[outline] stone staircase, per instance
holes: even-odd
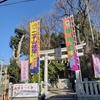
[[[77,100],[77,97],[75,91],[74,93],[72,89],[56,89],[58,90],[54,90],[50,91],[46,97],[46,100]]]
[[[76,95],[70,94],[71,95],[67,94],[69,95],[59,95],[53,96],[49,98],[45,99],[48,100],[77,100]]]

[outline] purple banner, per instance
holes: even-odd
[[[93,62],[94,66],[94,70],[95,78],[100,78],[100,54],[92,54]]]
[[[70,58],[70,67],[71,71],[79,70],[78,69],[78,64],[77,53],[75,52]]]
[[[30,72],[31,74],[38,73],[39,63],[39,57],[35,58],[34,60],[30,66]]]
[[[28,60],[24,61],[21,61],[21,81],[23,82],[27,82],[28,80]]]

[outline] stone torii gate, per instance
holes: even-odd
[[[56,56],[49,56],[49,54],[56,53],[56,49],[52,49],[50,50],[46,50],[40,51],[40,55],[42,55],[42,58],[41,56],[40,61],[43,61],[43,59],[45,64],[44,69],[44,76],[45,90],[45,94],[49,93],[48,92],[48,60],[62,59],[68,58],[68,57],[67,53],[66,55]],[[82,47],[87,44],[85,43],[81,44],[76,46],[77,51],[84,48]],[[85,55],[83,53],[83,51],[81,52],[77,52],[78,57],[81,56]],[[61,51],[58,53],[62,52],[66,52],[66,46],[65,48],[61,48]],[[79,80],[79,78],[77,74],[76,75],[76,80]],[[80,72],[81,72],[80,67],[79,68]],[[80,73],[80,74],[81,74],[81,73]]]

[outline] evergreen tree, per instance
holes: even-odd
[[[10,65],[8,66],[9,80],[10,82],[14,83],[18,83],[20,80],[20,69],[18,65],[19,64],[17,64],[15,59],[10,59]]]

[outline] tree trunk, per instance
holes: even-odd
[[[22,35],[22,36],[19,42],[18,46],[17,55],[15,55],[15,48],[13,48],[12,53],[13,58],[15,59],[17,64],[19,64],[19,59],[21,55],[20,53],[21,49],[21,46],[25,35]]]

